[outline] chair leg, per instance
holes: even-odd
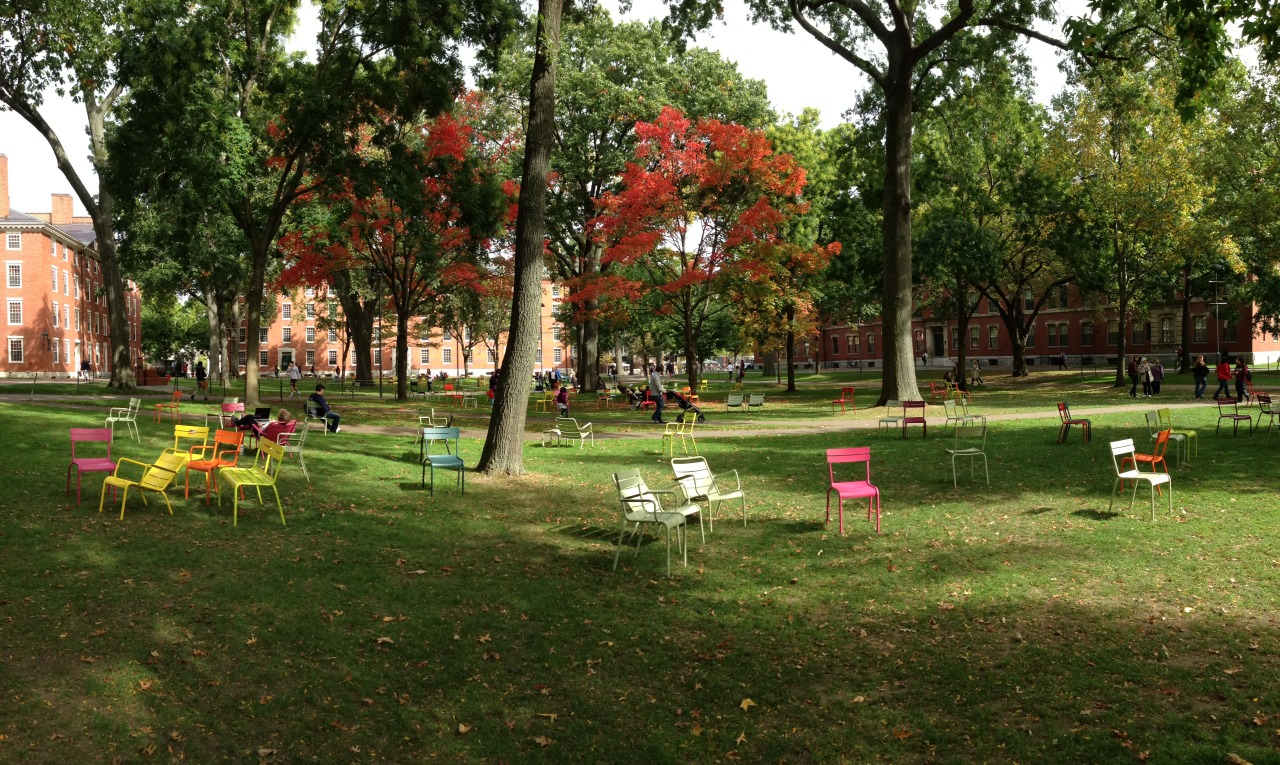
[[[838,495],[838,526],[839,534],[842,538],[844,536],[843,523],[843,497]]]
[[[1110,500],[1108,509],[1108,513],[1112,512],[1114,504],[1114,498],[1120,486],[1121,480],[1118,476],[1113,485],[1113,491]]]
[[[620,556],[621,547],[623,546],[623,539],[626,529],[626,519],[624,517],[621,523],[619,536],[615,551],[615,558],[611,571],[616,572],[618,563]]]
[[[278,491],[274,483],[272,483],[271,488],[275,498],[282,522],[282,525],[287,525],[278,493]]]
[[[745,528],[747,524],[746,508],[745,499],[745,494],[740,498],[744,527]]]

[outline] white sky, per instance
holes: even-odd
[[[725,22],[698,36],[696,45],[718,51],[729,60],[737,61],[743,76],[765,81],[776,110],[796,114],[810,106],[820,110],[824,127],[838,124],[843,113],[852,107],[864,81],[861,74],[804,33],[788,34],[748,22],[746,8],[740,0],[731,0],[725,8]],[[50,148],[36,130],[12,112],[0,111],[0,152],[8,156],[11,207],[22,212],[49,212],[51,193],[71,193],[71,187],[57,169]],[[98,188],[89,162],[85,115],[82,106],[50,93],[42,113],[58,134],[76,168],[92,191]],[[1037,98],[1046,104],[1061,88],[1065,79],[1058,69],[1058,56],[1051,47],[1033,42],[1027,46],[1036,68]],[[666,15],[663,0],[636,0],[632,12],[623,18],[647,18]],[[310,47],[316,29],[309,19],[301,25],[297,36],[300,49]],[[1059,0],[1063,14],[1083,12],[1086,0]],[[85,214],[78,199],[74,200],[75,214]],[[1056,29],[1046,26],[1042,31],[1057,33]],[[616,12],[616,3],[608,3]]]

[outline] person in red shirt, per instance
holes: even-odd
[[[1216,400],[1222,397],[1230,398],[1230,393],[1229,384],[1232,378],[1232,371],[1230,366],[1225,357],[1220,357],[1220,361],[1216,367],[1216,375],[1218,382],[1218,387],[1213,397]]]

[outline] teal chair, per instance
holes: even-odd
[[[430,493],[434,496],[434,470],[438,467],[457,471],[457,481],[461,495],[465,495],[465,464],[459,452],[460,429],[456,427],[424,427],[421,434],[422,442],[425,446],[425,454],[423,458],[422,485],[427,486],[427,473],[429,468],[431,476]],[[447,454],[442,455],[430,453],[431,443],[444,442]]]

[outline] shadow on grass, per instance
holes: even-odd
[[[1074,511],[1071,515],[1089,520],[1102,521],[1106,521],[1118,519],[1124,517],[1124,513],[1112,511],[1104,511],[1086,508]]]

